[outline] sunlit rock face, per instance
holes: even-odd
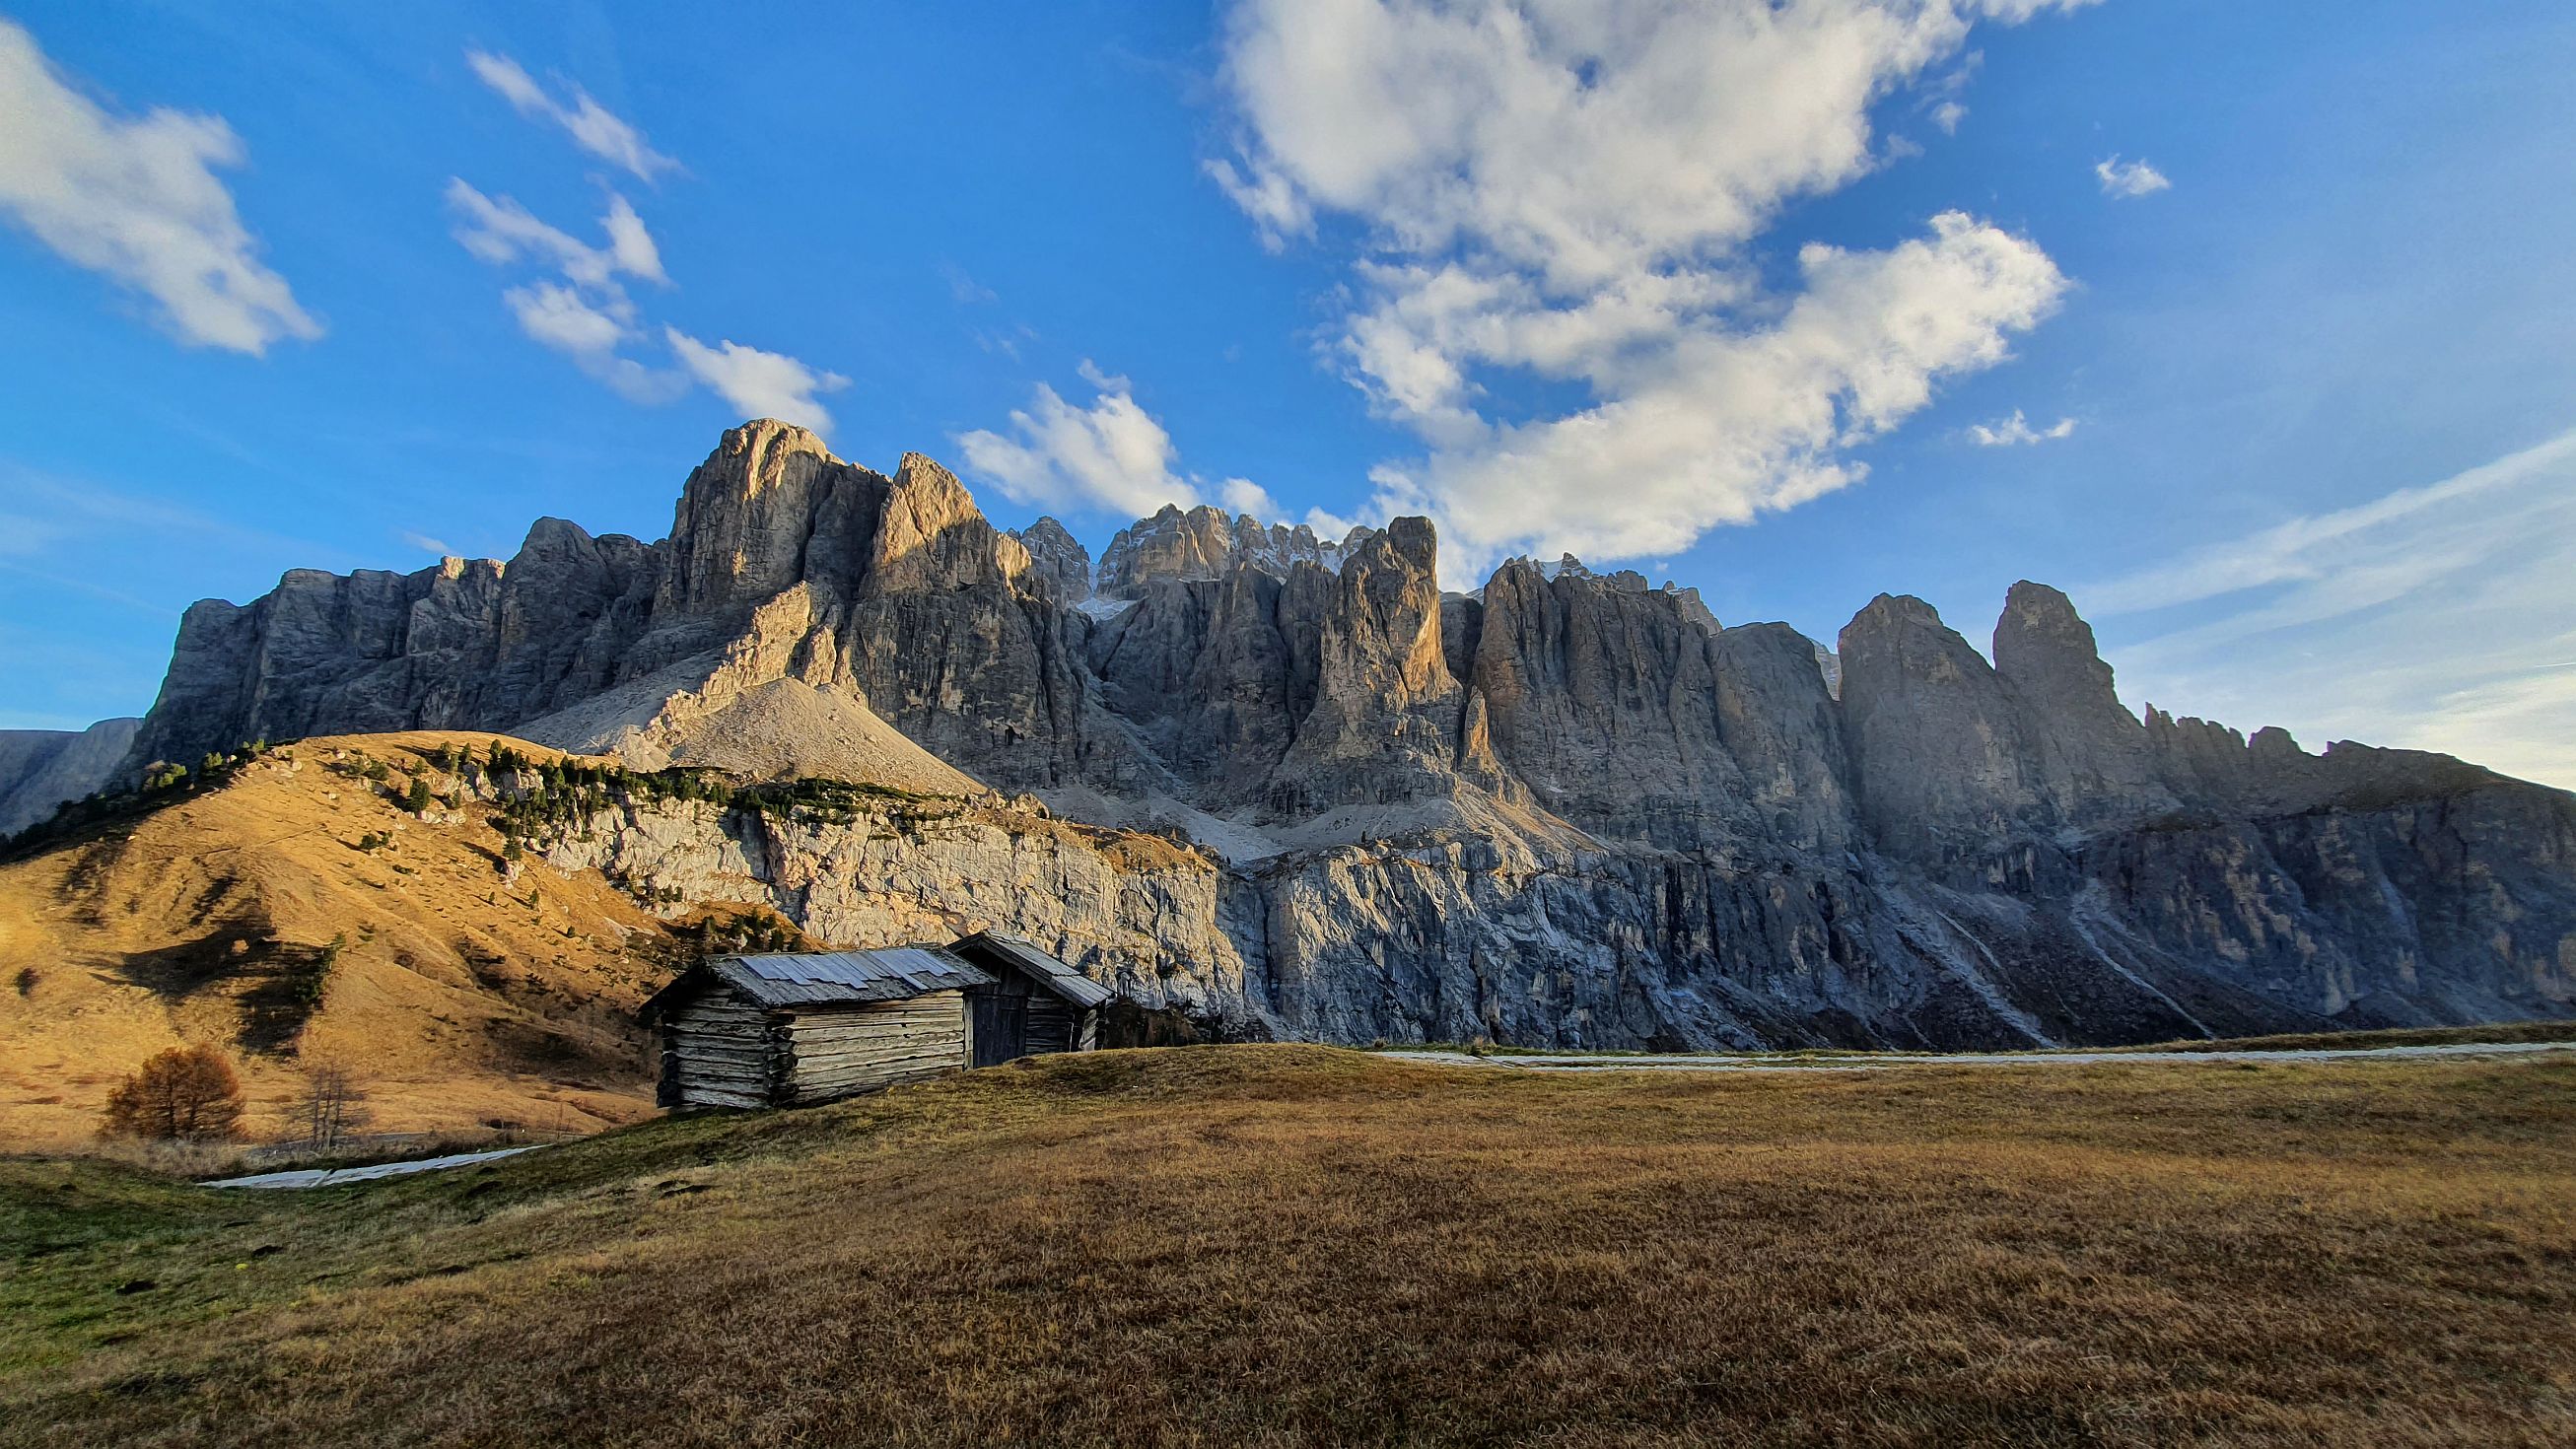
[[[1088,551],[1056,518],[1041,516],[1028,527],[1010,534],[1030,555],[1033,571],[1052,584],[1059,602],[1078,606],[1092,597],[1092,558]]]
[[[1999,1047],[2576,1013],[2576,798],[2443,757],[2341,744],[2312,755],[2287,737],[2123,707],[2088,627],[2055,589],[2015,585],[1985,656],[1914,598],[1874,599],[1826,650],[1782,624],[1721,625],[1694,594],[1573,561],[1504,563],[1473,593],[1442,593],[1433,525],[1407,518],[1336,541],[1207,509],[1163,509],[1091,555],[1051,518],[1004,534],[944,467],[908,454],[889,476],[835,459],[809,432],[764,420],[730,431],[685,482],[669,538],[650,544],[543,519],[508,563],[451,560],[413,574],[296,572],[246,607],[210,601],[187,612],[160,699],[123,758],[125,771],[262,737],[421,727],[491,729],[636,759],[777,762],[860,780],[899,766],[915,788],[1037,792],[1059,818],[1005,812],[956,830],[798,824],[800,834],[722,843],[703,820],[603,822],[624,874],[695,894],[718,888],[692,862],[739,854],[737,878],[826,939],[884,941],[964,912],[1041,937],[1124,989],[1252,1035],[1650,1047],[1811,1043]],[[1180,857],[1107,845],[1162,837]],[[1089,836],[1063,818],[1146,833]],[[602,864],[564,841],[559,866]]]
[[[1155,583],[1217,580],[1234,568],[1247,566],[1282,580],[1297,563],[1308,563],[1332,572],[1377,531],[1357,526],[1339,541],[1320,538],[1306,525],[1265,524],[1245,514],[1231,518],[1211,506],[1187,509],[1169,505],[1117,534],[1100,555],[1096,592],[1106,598],[1136,598]]]

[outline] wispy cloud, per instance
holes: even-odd
[[[456,556],[459,551],[445,541],[418,531],[402,530],[398,535],[402,542],[413,548],[442,558]]]
[[[703,385],[741,414],[772,417],[827,432],[834,421],[818,396],[849,387],[849,378],[790,356],[723,339],[710,346],[675,326],[649,327],[625,280],[672,287],[655,238],[627,198],[612,192],[598,224],[605,243],[593,245],[543,220],[511,196],[487,196],[460,178],[451,178],[446,193],[459,243],[473,256],[496,267],[534,266],[554,273],[505,288],[501,298],[526,337],[571,359],[583,372],[634,403],[667,405]],[[539,94],[516,66],[477,53],[477,71],[505,95]],[[667,360],[645,360],[656,343],[668,353]]]
[[[2068,438],[2075,431],[2076,421],[2070,417],[2062,418],[2056,423],[2044,428],[2034,428],[2021,410],[2016,409],[2010,417],[1993,423],[1971,425],[1967,430],[1968,440],[1981,447],[2025,446]]]
[[[611,194],[609,210],[599,221],[610,242],[596,248],[538,219],[513,197],[489,198],[460,178],[450,178],[445,199],[459,219],[454,235],[477,259],[503,266],[528,257],[558,268],[568,279],[586,286],[607,288],[619,274],[667,285],[656,245],[626,198]]]
[[[0,515],[0,571],[167,618],[175,607],[169,599],[152,600],[97,582],[113,571],[88,565],[130,552],[142,539],[166,540],[196,552],[233,557],[332,559],[341,551],[323,544],[241,525],[191,508],[130,493],[88,480],[73,480],[0,462],[0,493],[10,504]]]
[[[2117,199],[2134,199],[2170,189],[2172,182],[2144,159],[2125,163],[2116,155],[2095,164],[2094,172],[2104,194]]]
[[[477,76],[525,117],[549,121],[561,127],[583,151],[617,166],[648,182],[658,174],[678,168],[679,162],[651,148],[639,128],[603,107],[578,85],[563,83],[567,99],[556,99],[511,57],[469,49],[466,60]]]
[[[0,18],[0,212],[65,259],[151,298],[161,324],[182,342],[259,355],[280,339],[318,339],[324,328],[298,304],[287,281],[259,259],[259,246],[239,218],[234,198],[214,170],[244,164],[248,150],[222,117],[157,108],[138,116],[119,114],[82,95],[45,57],[27,30]]]
[[[2098,620],[2153,615],[2166,621],[2147,637],[2114,651],[2125,693],[2242,725],[2283,724],[2313,745],[2335,738],[2441,750],[2520,775],[2576,788],[2576,737],[2564,727],[2576,688],[2576,522],[2576,431],[2488,464],[2347,508],[2291,519],[2074,592],[2079,604]]]
[[[979,305],[995,303],[999,300],[997,292],[979,282],[954,262],[943,261],[938,264],[939,274],[949,287],[953,299],[963,305]]]
[[[672,401],[687,391],[687,379],[671,368],[651,366],[626,354],[629,345],[643,339],[638,308],[619,279],[626,276],[668,286],[656,244],[624,197],[611,195],[609,211],[599,221],[608,244],[594,247],[543,221],[510,196],[488,197],[461,179],[452,177],[445,196],[458,219],[454,235],[470,254],[498,268],[527,263],[553,268],[562,280],[540,279],[505,289],[502,299],[527,337],[574,360],[582,371],[632,401],[650,405]]]

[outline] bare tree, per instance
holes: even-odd
[[[102,1130],[105,1135],[189,1142],[219,1140],[233,1136],[245,1102],[236,1075],[221,1051],[210,1045],[168,1049],[150,1058],[134,1073],[110,1092]]]
[[[369,1118],[365,1092],[350,1069],[336,1062],[322,1061],[308,1067],[301,1090],[290,1106],[290,1120],[303,1131],[308,1146],[315,1151],[328,1151],[340,1145],[347,1135],[365,1126]]]

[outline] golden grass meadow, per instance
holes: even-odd
[[[201,1190],[100,1161],[19,1158],[0,1165],[0,1443],[32,1445],[1088,1444],[1293,1445],[2565,1444],[2576,1439],[2576,1061],[2563,1059],[1987,1067],[1759,1074],[1544,1073],[1444,1067],[1311,1047],[1216,1047],[1039,1059],[805,1112],[665,1119],[480,1167],[304,1193]]]

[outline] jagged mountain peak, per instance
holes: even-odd
[[[1079,606],[1092,597],[1092,559],[1088,551],[1057,518],[1042,516],[1012,535],[1030,555],[1034,572],[1052,587],[1060,603]]]
[[[1871,599],[1838,634],[1837,652],[1848,653],[1856,637],[1864,641],[1903,630],[1927,630],[1951,633],[1934,606],[1917,596],[1882,592]]]
[[[1230,515],[1208,504],[1185,509],[1169,503],[1155,513],[1121,530],[1101,552],[1093,592],[1106,599],[1133,599],[1155,583],[1216,580],[1237,567],[1249,567],[1281,580],[1301,561],[1335,572],[1376,530],[1355,526],[1340,541],[1319,537],[1309,525],[1266,523],[1248,514]]]

